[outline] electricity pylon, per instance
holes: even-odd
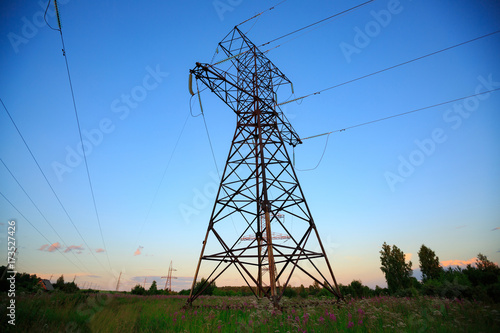
[[[196,63],[195,69],[190,70],[190,90],[192,94],[192,76],[199,80],[236,113],[236,127],[196,269],[188,301],[190,305],[212,283],[231,267],[235,268],[257,298],[263,294],[277,307],[285,289],[295,271],[300,271],[341,299],[341,294],[290,158],[285,143],[296,146],[301,140],[277,104],[278,88],[284,85],[292,85],[290,80],[236,27],[218,44],[228,58],[215,64]],[[213,266],[204,284],[194,291],[202,262]],[[273,231],[290,237],[291,244],[287,245],[273,242]],[[265,286],[262,279],[263,265],[277,268],[269,270],[269,284]],[[293,225],[293,235],[290,227],[276,217],[280,214],[290,215]],[[254,234],[256,238],[246,246],[238,246],[247,232]],[[231,224],[241,226],[244,231],[236,238],[232,233]],[[286,282],[278,293],[276,285],[279,278]],[[265,223],[259,223],[262,215]],[[328,278],[322,273],[326,269]],[[226,69],[218,68],[219,64]]]
[[[166,279],[166,283],[164,289],[164,290],[168,290],[170,292],[172,291],[171,282],[172,279],[177,279],[177,277],[173,277],[172,274],[173,271],[176,271],[176,269],[173,269],[172,262],[171,260],[167,276],[163,276],[161,277],[162,279],[164,278]]]
[[[123,272],[120,272],[117,282],[117,283],[115,291],[118,292],[119,290],[120,281],[122,273]]]
[[[271,268],[267,262],[267,266],[266,264],[267,260],[266,256],[262,253],[263,247],[260,245],[259,250],[261,251],[260,255],[262,258],[262,266],[261,268],[262,272],[260,273],[263,279],[265,273],[270,271],[272,268],[277,276],[276,267]],[[272,232],[272,241],[279,240],[287,240],[291,238],[289,235],[284,235],[280,233]],[[241,241],[250,241],[257,240],[257,242],[261,241],[254,234],[241,237]],[[260,221],[261,225],[261,229],[264,230],[265,228],[265,216],[261,214]],[[277,214],[275,217],[282,219],[284,219],[284,214]],[[258,288],[259,297],[262,297],[262,290]],[[280,287],[279,278],[276,282],[278,288]],[[263,285],[267,284],[262,280]],[[266,239],[266,234],[262,238]]]

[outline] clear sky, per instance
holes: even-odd
[[[0,4],[0,96],[73,222],[65,214],[4,110],[0,110],[0,157],[46,218],[41,215],[1,162],[0,183],[1,192],[20,212],[0,196],[0,254],[7,258],[7,221],[16,219],[17,269],[45,277],[60,276],[86,286],[114,289],[119,271],[123,272],[121,290],[129,289],[137,282],[161,282],[172,259],[178,278],[171,283],[176,290],[187,288],[193,275],[213,205],[217,174],[202,118],[189,116],[188,72],[197,61],[210,63],[217,45],[235,25],[279,2],[258,0],[182,1],[59,1],[63,31],[81,128],[88,144],[88,165],[105,245],[97,221],[84,162],[78,153],[80,144],[59,32],[50,29],[42,19],[47,1],[20,1]],[[355,278],[372,287],[386,284],[380,268],[379,252],[383,243],[395,244],[411,257],[414,269],[418,269],[418,251],[422,243],[434,250],[445,265],[468,262],[480,252],[500,263],[500,90],[404,116],[331,134],[322,161],[316,169],[297,173],[339,283],[348,284]],[[355,11],[267,46],[283,45],[266,54],[294,84],[295,98],[500,30],[500,6],[498,1],[377,0]],[[302,138],[475,94],[500,87],[500,33],[331,90],[285,106],[283,111]],[[240,27],[257,46],[364,1],[287,1]],[[201,96],[218,166],[223,168],[234,129],[235,114],[207,90]],[[326,136],[307,140],[295,149],[297,170],[315,168],[325,148]],[[242,284],[229,274],[218,281],[218,285]],[[47,18],[52,27],[57,26],[52,3]],[[193,101],[193,113],[199,113],[199,105]],[[288,92],[278,97],[285,101]],[[41,236],[25,218],[46,237]],[[301,284],[300,276],[292,283]]]

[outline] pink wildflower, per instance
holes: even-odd
[[[355,324],[351,321],[349,321],[347,327],[349,329],[353,327],[354,325]]]

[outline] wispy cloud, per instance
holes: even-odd
[[[144,247],[143,246],[139,246],[137,250],[134,252],[134,256],[141,255],[141,252]]]
[[[99,248],[95,250],[96,253],[100,253],[105,252],[105,250],[101,248]]]
[[[58,242],[51,244],[47,251],[49,252],[53,252],[60,248],[61,248],[61,244]]]
[[[492,229],[492,231],[499,230],[500,228],[500,227],[495,227],[497,228]]]
[[[75,251],[79,254],[83,252],[81,251],[84,250],[84,249],[82,245],[78,246],[74,245],[71,245],[67,247],[64,251],[65,253],[69,252],[73,250],[77,250]]]
[[[443,267],[454,266],[466,266],[469,264],[473,264],[476,262],[476,258],[472,258],[468,260],[459,260],[451,259],[453,260],[442,261],[441,264]]]
[[[47,244],[42,245],[39,249],[41,251],[53,252],[60,248],[61,248],[61,244],[58,242],[52,244],[51,245]]]
[[[459,226],[458,226],[454,229],[460,229],[465,227],[468,225],[461,225]]]

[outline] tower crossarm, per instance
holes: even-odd
[[[236,76],[228,72],[219,69],[214,66],[197,62],[195,68],[190,70],[190,74],[195,76],[195,78],[199,80],[214,93],[236,113],[239,114],[238,101],[242,99],[239,95],[244,94],[263,104],[269,110],[273,110],[274,114],[277,118],[279,123],[281,135],[286,142],[294,147],[302,142],[295,130],[277,104],[277,100],[274,100],[274,105],[270,105],[268,101],[262,99],[258,96],[253,94],[252,90],[243,89],[236,84],[237,80]]]

